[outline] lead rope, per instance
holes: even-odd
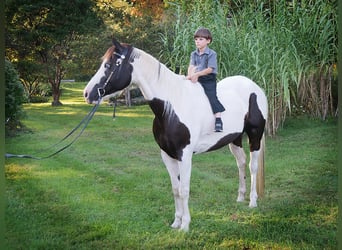
[[[112,119],[115,120],[116,116],[116,112],[117,100],[118,99],[114,98],[113,105],[113,112]]]
[[[97,104],[93,106],[91,110],[75,128],[70,131],[67,135],[58,142],[47,148],[37,152],[37,153],[34,154],[38,154],[46,151],[51,148],[58,146],[60,144],[68,138],[78,130],[81,126],[83,123],[83,126],[81,130],[70,143],[62,147],[56,151],[55,152],[43,157],[38,157],[31,155],[26,155],[24,154],[22,155],[7,153],[5,155],[6,158],[23,158],[39,160],[50,158],[54,156],[63,151],[72,145],[83,133],[89,123],[97,110],[100,104],[102,97],[103,96],[99,96],[99,98]]]

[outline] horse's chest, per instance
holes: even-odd
[[[181,161],[183,154],[183,150],[190,142],[190,132],[188,128],[181,122],[180,122],[179,118],[172,108],[171,104],[159,99],[155,98],[148,102],[150,106],[155,115],[155,118],[153,122],[153,131],[154,137],[156,141],[160,148],[164,151],[171,157],[180,161]]]

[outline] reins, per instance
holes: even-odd
[[[65,136],[58,142],[47,148],[37,152],[36,154],[38,154],[47,151],[47,150],[57,146],[63,142],[68,138],[71,136],[83,125],[83,126],[80,131],[71,142],[57,150],[55,152],[43,157],[37,157],[32,155],[28,155],[22,154],[22,155],[6,153],[5,156],[7,158],[25,158],[30,159],[41,160],[53,157],[54,156],[63,151],[72,145],[83,133],[89,123],[97,110],[101,102],[102,96],[100,95],[97,103],[93,107],[90,111],[77,126],[73,129]]]

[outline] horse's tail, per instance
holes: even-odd
[[[258,168],[256,185],[258,197],[262,197],[264,196],[265,182],[264,172],[265,154],[265,132],[264,132],[260,142],[260,151],[258,161]]]

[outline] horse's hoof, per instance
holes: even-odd
[[[180,227],[180,231],[184,232],[188,232],[189,230],[189,225],[183,225]]]
[[[257,207],[257,202],[256,201],[252,202],[252,200],[249,204],[250,209],[251,208],[253,208]]]
[[[237,201],[238,202],[243,202],[245,200],[243,196],[238,196]]]
[[[172,222],[171,228],[176,229],[180,229],[181,227],[181,221],[176,219],[173,223]]]

